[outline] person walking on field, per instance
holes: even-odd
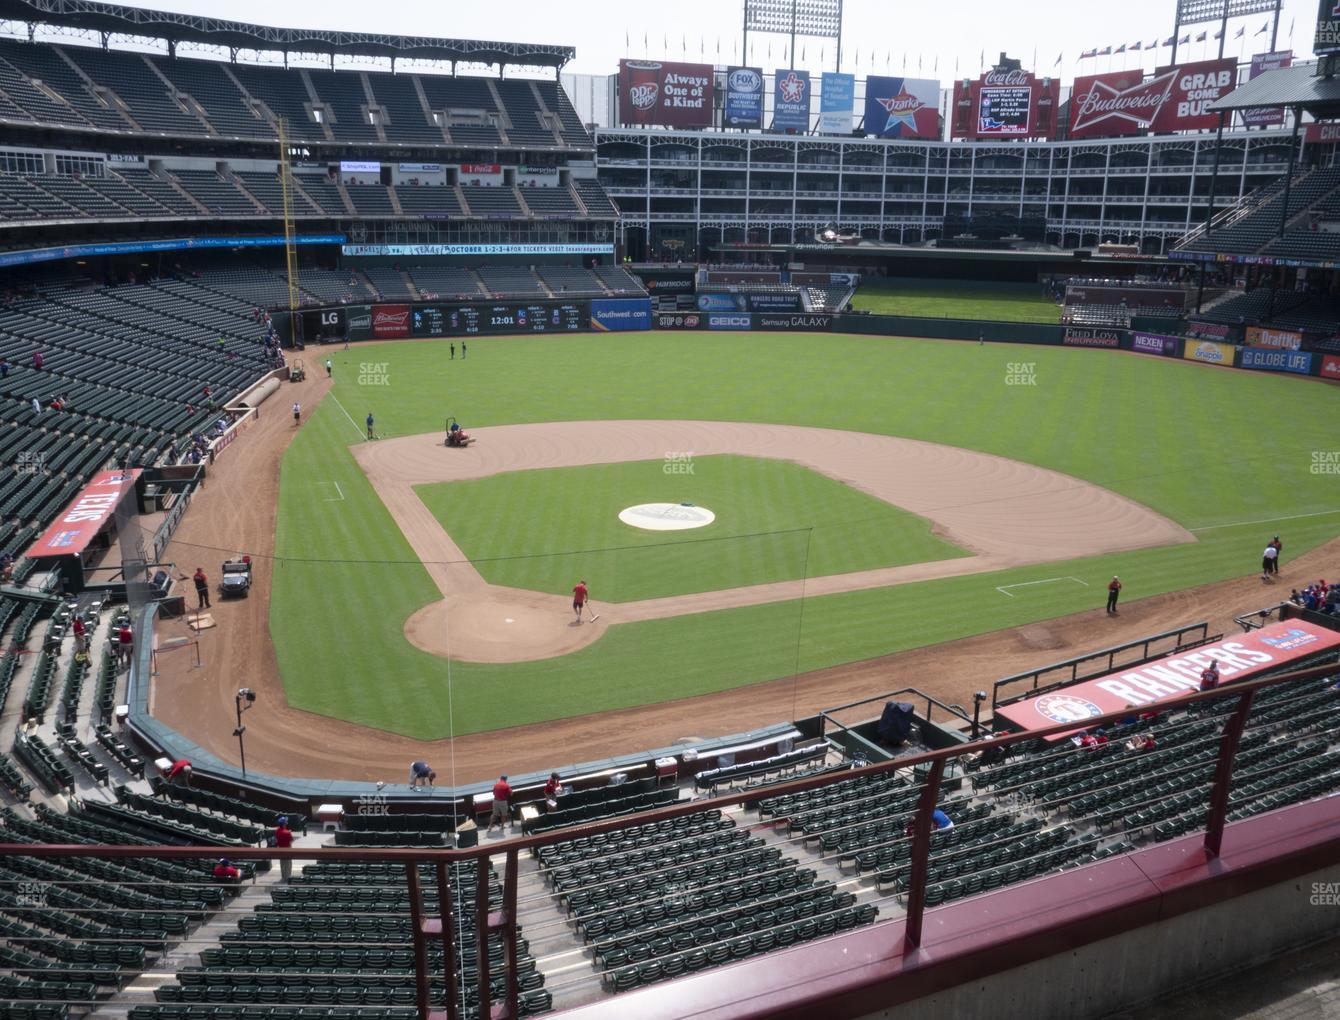
[[[1122,585],[1118,577],[1114,575],[1108,586],[1108,593],[1106,606],[1106,610],[1109,615],[1118,615],[1117,605]]]
[[[1276,576],[1279,571],[1279,562],[1282,552],[1282,543],[1279,536],[1274,536],[1269,545],[1275,549],[1275,555],[1272,559],[1272,568],[1271,573]]]
[[[1272,577],[1277,572],[1278,550],[1273,543],[1268,545],[1263,551],[1262,560],[1262,581],[1270,581]]]
[[[585,581],[581,580],[573,589],[573,607],[576,618],[576,624],[581,625],[583,611],[588,599],[588,590]]]
[[[454,342],[449,343],[449,347],[450,355],[449,360],[455,360],[455,352],[456,350]]]
[[[294,402],[292,409],[294,424],[296,427],[300,422],[301,408],[300,403]]]
[[[198,609],[210,608],[209,587],[207,577],[204,572],[202,567],[197,567],[193,580],[198,599]]]
[[[464,361],[467,353],[467,346],[466,342],[462,339],[461,350],[461,356]]]
[[[327,374],[328,378],[332,377],[333,364],[331,359],[327,358],[325,362],[325,367]]]
[[[366,419],[367,437],[370,440],[374,439],[374,417],[371,411],[369,412]]]

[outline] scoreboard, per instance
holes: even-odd
[[[572,332],[589,329],[590,324],[589,306],[585,303],[564,303],[532,304],[508,303],[418,306],[412,312],[411,335],[417,337],[461,336],[527,333]]]

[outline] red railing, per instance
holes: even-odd
[[[479,1017],[517,1018],[519,997],[516,950],[518,861],[521,852],[629,827],[702,813],[750,801],[796,794],[841,783],[858,776],[875,776],[908,769],[923,777],[912,830],[911,875],[906,891],[905,941],[910,950],[921,944],[931,846],[932,820],[947,763],[965,755],[1077,730],[1073,721],[1025,733],[1005,735],[834,774],[830,773],[652,810],[632,818],[622,817],[466,849],[260,848],[226,848],[228,857],[239,860],[314,860],[318,862],[395,862],[405,866],[411,913],[418,1012],[426,1020],[455,1020],[463,1012],[454,975],[460,955],[450,868],[452,862],[474,862]],[[1340,665],[1332,663],[1272,677],[1234,683],[1210,692],[1194,692],[1149,706],[1161,714],[1209,700],[1236,699],[1235,708],[1225,717],[1204,827],[1204,852],[1210,859],[1219,855],[1229,804],[1235,758],[1257,690],[1275,685],[1336,675]],[[0,856],[192,859],[218,857],[220,848],[8,844],[0,846]],[[444,1013],[434,1012],[428,949],[433,939],[441,941],[447,984]],[[490,934],[502,935],[506,976],[502,1002],[492,1002],[488,945]],[[431,864],[436,876],[438,917],[425,917],[418,866]],[[496,855],[504,858],[501,908],[489,910],[490,861]],[[1131,715],[1131,708],[1086,720],[1083,729],[1109,725]]]

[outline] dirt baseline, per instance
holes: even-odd
[[[490,428],[469,448],[446,450],[439,435],[410,436],[354,447],[353,453],[444,597],[413,614],[405,623],[406,639],[424,651],[465,661],[510,662],[549,658],[588,646],[613,625],[858,590],[1191,541],[1195,538],[1176,523],[1107,489],[1047,469],[988,454],[916,440],[846,431],[746,423],[624,420],[517,425]],[[575,626],[567,597],[489,585],[414,492],[415,485],[483,478],[504,472],[666,458],[673,451],[691,451],[693,457],[727,454],[792,461],[933,522],[938,534],[972,553],[967,557],[632,602],[600,604],[600,619],[592,625]]]

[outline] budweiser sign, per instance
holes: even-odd
[[[1007,71],[996,70],[992,69],[985,74],[982,81],[985,86],[1017,86],[1030,84],[1032,77],[1031,72],[1015,69]]]
[[[1071,134],[1078,136],[1123,134],[1148,129],[1170,95],[1177,78],[1176,71],[1168,71],[1147,81],[1136,79],[1133,84],[1128,84],[1132,76],[1122,73],[1100,75],[1077,79],[1071,115]]]

